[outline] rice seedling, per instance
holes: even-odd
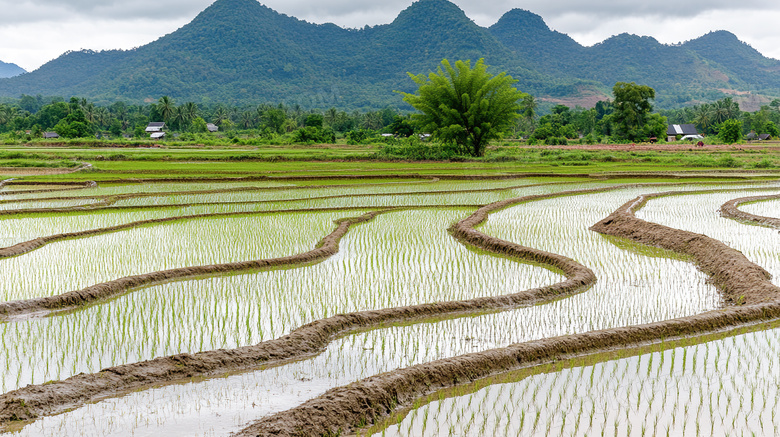
[[[279,337],[313,320],[345,312],[510,293],[559,281],[562,277],[546,269],[490,255],[464,247],[447,234],[449,224],[471,213],[471,208],[391,211],[353,229],[343,238],[338,255],[314,265],[161,284],[68,314],[0,325],[6,360],[1,368],[3,391],[162,355],[241,346]],[[586,228],[648,188],[630,188],[612,192],[532,201],[493,214],[480,230],[506,240],[568,256],[594,269],[600,281],[586,293],[542,305],[477,316],[386,327],[337,339],[320,356],[270,369],[147,390],[39,420],[25,428],[21,435],[69,433],[107,435],[112,433],[180,431],[190,435],[229,434],[254,418],[292,407],[333,387],[401,367],[535,339],[669,319],[717,308],[720,300],[713,286],[687,261],[590,232]],[[735,431],[776,431],[777,378],[759,376],[745,384],[740,377],[755,352],[768,361],[777,349],[778,335],[771,330],[737,337],[733,343],[707,343],[531,376],[515,383],[491,385],[479,391],[422,404],[398,423],[382,431],[385,435],[445,435],[467,429],[471,435],[526,434],[620,434],[707,433],[733,421]],[[356,215],[346,211],[193,220],[57,243],[15,259],[0,260],[4,275],[20,271],[2,293],[5,299],[51,294],[128,274],[177,266],[276,256],[307,250],[333,227],[332,219]],[[122,206],[207,202],[250,202],[243,204],[87,214],[18,218],[17,226],[30,226],[29,236],[43,229],[82,229],[144,217],[167,217],[195,211],[235,211],[256,208],[366,207],[400,205],[481,204],[532,193],[550,193],[595,183],[523,188],[481,193],[403,194],[422,189],[433,191],[517,186],[519,181],[439,182],[344,188],[170,196],[122,200]],[[748,411],[761,411],[754,422],[740,423]],[[730,374],[733,384],[718,388],[716,380]],[[339,193],[357,196],[334,199],[313,199]],[[699,196],[669,196],[673,199],[699,200]],[[646,208],[668,200],[653,199]]]

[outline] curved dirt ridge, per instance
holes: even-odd
[[[15,181],[0,185],[0,187],[17,185],[28,186],[42,185],[51,186],[55,186],[59,185],[64,188],[33,189],[23,190],[4,191],[0,192],[0,196],[4,196],[30,194],[82,190],[99,186],[96,181],[76,182],[27,182],[20,180]]]
[[[771,283],[771,276],[766,270],[750,261],[740,252],[719,241],[702,234],[671,228],[636,218],[634,212],[651,199],[664,196],[686,194],[686,192],[667,192],[644,195],[628,202],[606,218],[594,225],[589,229],[603,234],[630,239],[634,241],[691,256],[701,271],[712,277],[722,294],[726,303],[733,304],[752,304],[766,302],[780,298],[780,288]]]
[[[313,250],[299,254],[276,258],[199,266],[177,268],[124,277],[58,295],[31,299],[0,302],[0,320],[44,312],[68,309],[89,304],[98,300],[104,300],[127,292],[134,289],[173,280],[179,280],[224,273],[231,273],[249,270],[316,262],[331,256],[338,252],[338,244],[351,225],[371,220],[378,214],[396,209],[378,209],[356,217],[337,220],[337,228],[317,243]],[[9,248],[19,251],[32,250],[56,239],[73,238],[134,227],[143,224],[179,220],[179,216],[132,223],[108,228],[104,228],[51,236],[52,240],[45,237],[25,242]],[[218,213],[214,215],[207,214],[187,217],[186,219],[221,216],[260,215],[249,213],[242,214]],[[311,212],[309,209],[296,212]],[[372,208],[355,208],[363,210]],[[335,208],[329,211],[339,211]]]
[[[21,242],[14,245],[0,248],[0,259],[22,255],[28,253],[49,243],[70,239],[81,238],[136,228],[149,225],[200,219],[254,216],[276,214],[312,213],[363,210],[370,210],[393,211],[401,209],[469,208],[476,208],[476,205],[414,205],[394,207],[377,207],[369,206],[314,208],[259,211],[228,212],[220,213],[207,213],[159,218],[136,221],[112,226],[65,233],[53,234]],[[0,302],[0,314],[3,314],[3,306]]]
[[[774,194],[776,195],[756,196],[744,197],[731,200],[723,204],[720,209],[722,217],[725,217],[754,224],[776,228],[780,228],[780,218],[760,216],[748,213],[740,210],[739,206],[746,203],[769,200],[780,199],[780,194]]]
[[[558,193],[549,195],[528,196],[487,205],[451,228],[458,239],[472,245],[495,253],[525,260],[548,264],[562,270],[568,277],[564,281],[548,286],[506,295],[357,312],[339,315],[315,321],[294,330],[288,335],[254,345],[228,350],[218,350],[164,357],[138,363],[115,366],[93,374],[80,374],[65,380],[41,385],[31,385],[0,396],[0,429],[11,422],[31,420],[43,415],[52,415],[118,394],[195,377],[203,377],[255,369],[315,355],[324,350],[334,339],[359,329],[376,328],[389,323],[428,319],[443,316],[508,309],[557,298],[584,290],[595,282],[596,278],[590,269],[566,257],[522,246],[480,233],[467,228],[483,222],[489,212],[517,203],[562,195]],[[336,231],[326,238],[319,250],[338,250],[338,240],[351,224],[368,220],[385,211],[376,211],[360,217],[342,221]],[[122,278],[128,281],[110,287],[133,286],[133,278]],[[165,280],[164,272],[156,272],[155,280]],[[588,191],[606,191],[612,187]],[[576,190],[569,194],[582,194]]]
[[[80,196],[9,200],[1,203],[39,201],[62,201],[91,199],[97,201],[87,205],[79,205],[70,207],[18,209],[0,210],[0,215],[19,215],[33,213],[57,213],[91,211],[155,209],[166,208],[213,205],[257,204],[272,203],[283,203],[318,200],[326,200],[344,198],[355,198],[420,195],[454,194],[488,192],[497,192],[525,188],[565,184],[569,182],[553,182],[536,184],[520,185],[508,187],[460,190],[447,190],[419,191],[399,193],[378,193],[346,194],[310,197],[304,198],[277,199],[250,201],[198,202],[156,205],[120,206],[110,206],[120,200],[147,197],[163,197],[172,195],[213,194],[266,190],[270,191],[287,190],[295,189],[297,187],[242,187],[192,192],[131,193],[131,194],[100,196]],[[297,189],[318,188],[334,188],[375,186],[376,184],[354,185],[306,186]]]
[[[643,221],[634,216],[634,211],[649,198],[668,194],[661,193],[634,199],[591,228],[597,232],[620,237],[690,255],[704,272],[713,277],[727,300],[748,304],[660,322],[543,339],[421,364],[378,375],[344,386],[332,389],[320,396],[289,410],[268,416],[253,423],[234,435],[241,436],[283,436],[348,434],[386,419],[401,406],[412,406],[414,401],[446,388],[553,361],[590,355],[620,348],[638,347],[671,339],[721,331],[744,325],[780,318],[780,288],[769,282],[769,274],[762,268],[752,263],[739,252],[706,236]]]

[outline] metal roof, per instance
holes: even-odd
[[[697,135],[698,133],[694,125],[692,124],[674,124],[668,126],[667,135]]]

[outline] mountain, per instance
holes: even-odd
[[[15,64],[11,63],[7,63],[0,61],[0,78],[8,78],[20,75],[27,72],[25,70]]]
[[[347,30],[332,24],[313,24],[279,13],[253,0],[217,0],[187,25],[140,48],[127,50],[68,52],[31,73],[0,81],[0,96],[40,95],[80,96],[102,103],[123,100],[134,102],[153,101],[166,94],[180,102],[247,104],[286,102],[308,108],[337,107],[351,109],[403,106],[400,96],[392,91],[411,91],[416,87],[406,73],[426,73],[436,69],[442,59],[482,59],[496,71],[506,71],[518,80],[517,88],[533,94],[542,102],[588,105],[607,97],[616,81],[633,81],[655,87],[658,107],[671,107],[690,102],[717,98],[725,92],[757,90],[768,95],[780,97],[780,61],[768,59],[727,32],[715,32],[681,45],[664,45],[652,38],[620,34],[592,47],[583,47],[567,35],[551,30],[540,16],[520,9],[511,10],[489,29],[476,25],[462,10],[447,0],[419,0],[400,13],[391,24]]]

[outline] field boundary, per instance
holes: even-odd
[[[600,233],[624,238],[692,256],[701,270],[713,277],[727,301],[745,305],[659,322],[543,339],[511,345],[507,347],[429,362],[370,377],[348,385],[332,389],[320,396],[291,409],[258,420],[234,435],[239,436],[273,435],[278,436],[296,436],[302,429],[313,435],[330,435],[355,432],[384,420],[400,408],[441,390],[529,367],[625,348],[631,348],[735,328],[741,326],[780,318],[780,288],[772,284],[766,271],[748,260],[742,254],[720,242],[703,235],[675,229],[641,220],[634,216],[634,211],[650,198],[668,194],[641,196],[627,203],[590,229]]]
[[[518,293],[459,301],[441,302],[342,314],[312,322],[294,330],[288,335],[254,345],[228,350],[219,350],[169,356],[142,362],[112,367],[93,374],[80,374],[61,381],[29,386],[0,395],[0,429],[15,421],[28,421],[44,415],[53,415],[118,394],[196,377],[205,377],[275,365],[316,355],[321,352],[334,340],[355,330],[380,327],[388,323],[418,321],[450,315],[471,314],[493,310],[505,310],[551,300],[585,290],[597,280],[590,269],[566,257],[522,246],[474,231],[457,237],[476,247],[524,261],[543,263],[563,271],[568,279],[549,286],[522,291]],[[544,195],[526,196],[485,206],[461,222],[460,228],[476,225],[485,219],[490,212],[523,202],[561,196],[562,192]],[[317,250],[338,249],[338,240],[351,224],[367,221],[388,210],[371,212],[356,219],[345,219],[334,232],[325,239]],[[110,286],[102,284],[97,287],[110,293],[122,286],[138,286],[131,277],[127,280]],[[153,278],[160,281],[171,278],[163,273]],[[587,191],[592,192],[608,191],[612,186]],[[583,193],[574,190],[570,195]]]

